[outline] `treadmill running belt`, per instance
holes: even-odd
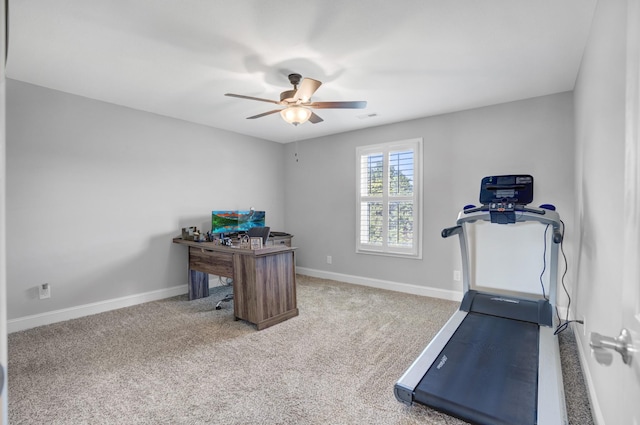
[[[416,388],[414,397],[416,401],[449,414],[480,425],[515,425],[536,424],[538,355],[538,325],[474,312],[468,314]]]

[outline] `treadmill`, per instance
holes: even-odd
[[[480,207],[468,205],[459,213],[456,226],[442,230],[442,238],[458,235],[461,248],[464,296],[460,307],[395,384],[394,393],[398,400],[409,405],[417,402],[474,424],[483,425],[568,425],[558,342],[554,332],[558,324],[555,313],[558,264],[558,247],[563,237],[562,225],[559,215],[552,205],[542,205],[539,209],[525,207],[533,200],[533,177],[529,175],[488,176],[481,180]],[[469,226],[478,221],[487,221],[501,226],[519,222],[537,222],[550,228],[551,233],[548,292],[548,298],[497,293],[482,292],[471,287],[468,242]]]

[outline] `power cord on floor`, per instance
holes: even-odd
[[[557,335],[567,329],[570,323],[577,323],[583,325],[584,325],[584,321],[582,320],[566,320],[558,326],[554,332],[554,335]]]
[[[227,302],[233,301],[233,293],[231,293],[226,295],[223,299],[219,300],[215,306],[216,311],[217,310],[221,310],[222,306],[222,303]],[[233,284],[233,280],[234,279],[220,276],[218,278],[220,286],[232,286]]]

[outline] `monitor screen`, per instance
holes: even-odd
[[[214,210],[212,213],[212,233],[225,233],[244,232],[253,227],[265,227],[265,211],[245,210]]]

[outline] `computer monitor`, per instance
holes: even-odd
[[[212,213],[212,224],[211,233],[228,233],[245,232],[254,227],[264,227],[266,215],[265,211],[245,210],[214,210]]]

